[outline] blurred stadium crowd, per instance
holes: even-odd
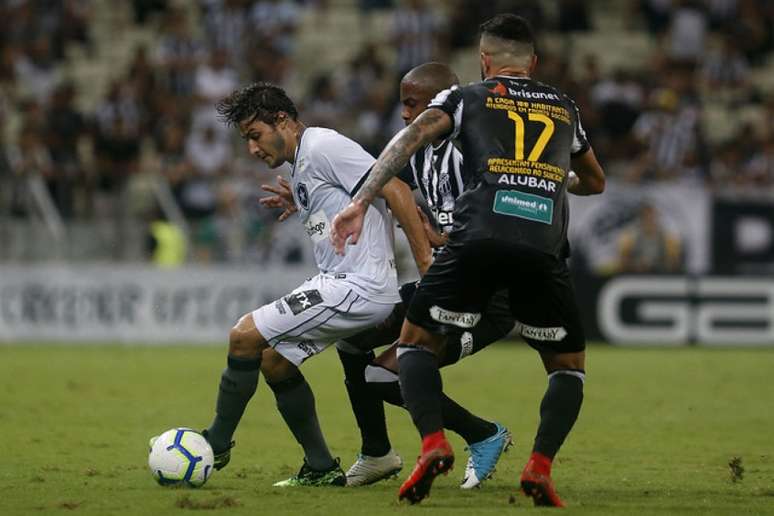
[[[503,0],[483,2],[476,0],[207,0],[191,1],[153,0],[5,0],[0,9],[0,261],[77,260],[154,260],[164,262],[292,263],[310,259],[296,225],[275,223],[276,214],[259,208],[260,185],[277,174],[247,155],[235,133],[218,122],[214,109],[215,102],[243,83],[264,79],[282,85],[298,103],[304,123],[335,128],[354,139],[375,155],[401,126],[397,85],[404,71],[429,60],[449,62],[465,82],[478,79],[477,25],[497,12],[515,12],[531,19],[540,37],[537,78],[561,88],[578,102],[586,131],[609,176],[631,183],[678,182],[709,190],[774,191],[774,2],[763,0]],[[160,257],[159,244],[175,249]]]

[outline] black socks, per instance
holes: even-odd
[[[443,430],[443,421],[441,412],[442,382],[436,357],[432,352],[414,346],[398,345],[399,372],[401,391],[407,407],[414,423],[422,437]]]
[[[384,407],[382,400],[366,383],[364,374],[367,366],[374,358],[373,352],[365,353],[353,350],[353,352],[344,351],[337,346],[337,351],[345,372],[345,384],[356,420],[361,433],[362,444],[361,453],[368,456],[379,457],[386,455],[391,448],[386,425]],[[400,393],[396,381],[394,386]]]
[[[533,450],[553,459],[572,428],[579,414],[583,399],[583,383],[586,376],[582,370],[558,370],[549,374],[549,384],[540,406],[540,422]]]
[[[208,434],[208,439],[215,453],[219,453],[228,449],[234,433],[248,403],[256,390],[258,381],[260,364],[260,356],[247,359],[228,355],[227,367],[222,373],[216,405],[216,415],[211,425],[207,430]]]
[[[295,376],[279,382],[269,384],[275,396],[278,409],[297,441],[304,450],[306,461],[313,470],[322,471],[327,470],[334,466],[335,462],[329,451],[321,430],[319,424],[316,412],[314,395],[302,374],[298,372]]]

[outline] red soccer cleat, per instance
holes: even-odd
[[[399,490],[399,500],[407,500],[412,504],[418,503],[428,496],[433,482],[438,475],[447,473],[453,468],[454,458],[452,449],[442,431],[426,436],[423,441],[422,454],[418,459],[415,467],[409,477],[402,485]]]
[[[556,493],[550,474],[551,461],[546,457],[537,453],[533,453],[524,470],[522,473],[520,481],[521,489],[524,494],[532,498],[535,506],[560,507],[566,507]]]

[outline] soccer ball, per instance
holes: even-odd
[[[206,439],[199,433],[189,428],[173,428],[156,437],[151,439],[148,463],[153,476],[161,486],[181,486],[200,487],[205,484],[212,472],[214,460],[213,451]]]

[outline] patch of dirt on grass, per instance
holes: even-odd
[[[730,469],[730,476],[733,483],[739,482],[743,480],[744,474],[744,468],[742,464],[742,457],[734,457],[729,461],[728,465]]]
[[[176,507],[184,509],[199,510],[211,510],[234,507],[237,507],[241,504],[234,498],[226,496],[222,496],[206,500],[195,500],[190,497],[190,495],[182,495],[175,503]]]

